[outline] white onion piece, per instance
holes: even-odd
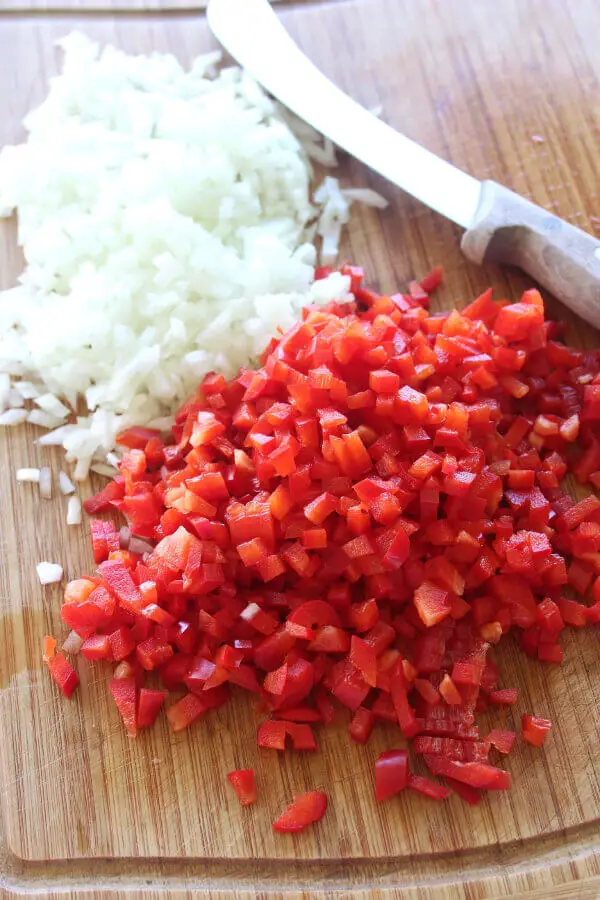
[[[82,638],[74,631],[71,631],[65,640],[62,646],[62,650],[67,653],[74,654],[78,654],[84,642]]]
[[[39,486],[40,496],[44,499],[50,499],[52,495],[52,479],[50,467],[43,467],[40,469]]]
[[[32,409],[27,416],[27,421],[37,426],[49,429],[53,429],[62,424],[63,419],[54,416],[40,409]]]
[[[75,481],[83,481],[87,479],[89,472],[91,461],[91,457],[89,456],[78,458],[73,475]]]
[[[46,393],[35,398],[36,405],[51,416],[61,420],[70,415],[70,411],[53,393]]]
[[[23,381],[19,381],[14,384],[15,389],[19,392],[24,399],[34,399],[39,395],[39,390],[33,382]]]
[[[111,466],[103,463],[93,463],[90,467],[90,471],[103,476],[109,477],[113,477],[117,474],[117,470]]]
[[[154,548],[152,544],[143,539],[133,535],[129,542],[128,548],[130,552],[143,556],[148,553],[152,552]]]
[[[59,473],[59,488],[62,494],[66,495],[74,493],[76,489],[74,485],[69,477],[62,469]]]
[[[373,190],[368,188],[351,188],[340,191],[345,199],[352,202],[356,201],[368,206],[380,209],[385,209],[389,205],[387,200],[380,194]]]
[[[80,499],[76,496],[71,496],[68,501],[67,514],[66,520],[68,525],[77,525],[81,524],[82,518],[82,508]]]
[[[46,585],[60,582],[63,576],[63,568],[59,564],[43,561],[36,565],[37,574],[42,585]]]
[[[19,468],[16,473],[16,480],[21,483],[25,482],[38,483],[40,479],[40,468]]]
[[[26,409],[12,408],[0,414],[0,426],[14,426],[22,423],[27,420],[28,413]]]

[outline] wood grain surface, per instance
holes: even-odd
[[[0,761],[5,824],[0,886],[7,893],[99,897],[282,897],[355,896],[458,900],[501,897],[597,897],[600,892],[600,706],[600,661],[597,631],[567,635],[564,666],[558,668],[530,662],[509,642],[496,652],[504,683],[520,687],[519,706],[504,715],[508,727],[519,724],[521,712],[534,711],[555,721],[552,737],[542,753],[522,745],[507,761],[515,787],[505,795],[491,795],[475,810],[455,797],[440,805],[410,795],[378,807],[373,798],[373,762],[380,751],[399,744],[398,731],[379,727],[365,749],[347,740],[347,717],[340,713],[336,730],[318,733],[321,754],[309,757],[259,752],[254,735],[259,718],[249,702],[234,702],[185,733],[173,736],[165,721],[133,742],[126,737],[106,688],[106,668],[80,660],[81,689],[70,703],[62,699],[41,667],[41,639],[44,633],[65,634],[59,618],[60,590],[38,584],[34,564],[42,558],[62,562],[68,578],[93,568],[85,527],[66,529],[64,500],[38,501],[33,486],[15,484],[15,468],[47,461],[57,473],[61,459],[34,445],[34,428],[0,433],[0,547]],[[337,0],[282,6],[282,19],[300,44],[326,73],[367,107],[381,103],[386,119],[421,143],[480,178],[493,178],[592,232],[600,224],[597,194],[600,56],[597,51],[600,5],[594,0]],[[370,281],[385,291],[403,285],[440,262],[447,278],[435,301],[439,309],[463,304],[490,283],[503,295],[514,297],[527,283],[519,273],[468,264],[459,251],[460,230],[346,158],[339,170],[345,184],[374,186],[391,200],[387,211],[356,210],[343,253],[365,266]],[[152,49],[174,52],[184,63],[213,45],[204,20],[196,15],[0,16],[0,144],[22,139],[22,115],[44,97],[46,80],[58,68],[54,40],[74,28],[135,53]],[[295,791],[319,787],[328,790],[331,808],[321,824],[301,836],[275,836],[269,824]],[[255,807],[240,811],[224,775],[238,766],[254,766],[262,799]],[[12,222],[0,230],[0,285],[9,287],[20,269]],[[548,299],[550,309],[569,324],[569,338],[581,346],[598,346],[598,334]]]

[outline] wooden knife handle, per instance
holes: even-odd
[[[473,225],[463,236],[461,247],[467,258],[477,263],[492,262],[518,266],[584,319],[600,329],[600,241],[495,182],[486,180],[482,185],[481,199]]]

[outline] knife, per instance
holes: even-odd
[[[490,262],[517,265],[593,326],[600,327],[600,241],[490,179],[481,182],[442,159],[390,127],[339,89],[303,54],[283,27],[267,0],[210,0],[207,15],[211,31],[233,58],[282,103],[334,143],[430,207],[466,229],[460,246],[468,259],[478,264]]]

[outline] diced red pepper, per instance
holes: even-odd
[[[452,792],[449,788],[436,783],[425,777],[409,773],[407,779],[407,786],[410,790],[428,797],[432,799],[440,801],[448,798]]]
[[[273,829],[278,832],[295,833],[302,831],[308,826],[321,820],[327,809],[327,795],[320,791],[312,791],[303,794],[294,796],[293,801],[273,824]]]
[[[541,747],[545,742],[546,738],[552,727],[552,721],[543,718],[527,714],[523,714],[522,721],[522,734],[523,740],[535,747]]]
[[[47,636],[44,639],[44,648],[43,655],[44,661],[48,667],[51,676],[62,692],[67,698],[71,697],[75,689],[79,683],[79,677],[62,652],[56,652],[56,642],[54,638]]]
[[[398,793],[407,786],[408,774],[408,752],[404,750],[392,750],[381,753],[375,764],[376,792],[376,801],[381,802]]]
[[[518,628],[518,646],[532,658],[557,664],[563,659],[562,628],[600,622],[600,499],[592,495],[576,502],[560,486],[568,472],[600,489],[600,353],[571,350],[559,342],[559,326],[544,321],[543,300],[535,289],[525,292],[519,303],[495,302],[489,290],[461,311],[429,315],[428,296],[442,277],[437,269],[399,295],[383,296],[362,286],[363,270],[344,265],[356,301],[306,309],[297,325],[270,340],[256,370],[243,369],[233,380],[211,372],[176,415],[170,436],[136,426],[118,436],[126,448],[118,477],[84,505],[89,513],[115,509],[127,517],[129,530],[119,533],[111,522],[90,522],[98,574],[68,584],[60,616],[83,639],[82,656],[116,662],[113,692],[130,732],[153,723],[166,693],[144,687],[145,671],[157,670],[166,690],[190,689],[166,711],[176,732],[223,703],[239,688],[259,695],[270,718],[259,728],[259,744],[284,750],[286,740],[299,751],[317,748],[310,722],[332,722],[335,700],[353,710],[350,738],[365,743],[377,719],[398,725],[415,749],[468,802],[478,802],[481,790],[507,787],[508,775],[485,762],[491,745],[501,752],[509,751],[515,734],[495,729],[480,741],[475,714],[517,702],[517,689],[497,687],[499,672],[487,657],[488,646]],[[48,644],[47,662],[55,679],[68,694],[78,681],[68,661]],[[441,799],[449,788],[405,773],[404,785]],[[540,740],[541,726],[527,716],[524,739]],[[587,602],[559,596],[566,585]]]
[[[136,706],[136,694],[137,694],[135,678],[121,678],[110,681],[109,688],[122,718],[126,729],[131,737],[135,737],[137,733]]]
[[[166,695],[166,691],[155,690],[146,688],[141,688],[138,699],[137,714],[137,724],[138,728],[147,728],[153,725],[163,704]]]
[[[509,730],[502,730],[494,729],[486,736],[486,741],[494,746],[500,753],[508,754],[511,750],[516,739],[516,732]]]
[[[240,802],[243,807],[251,805],[257,801],[257,793],[253,769],[246,769],[244,770],[236,770],[227,774],[228,779],[232,785]]]

